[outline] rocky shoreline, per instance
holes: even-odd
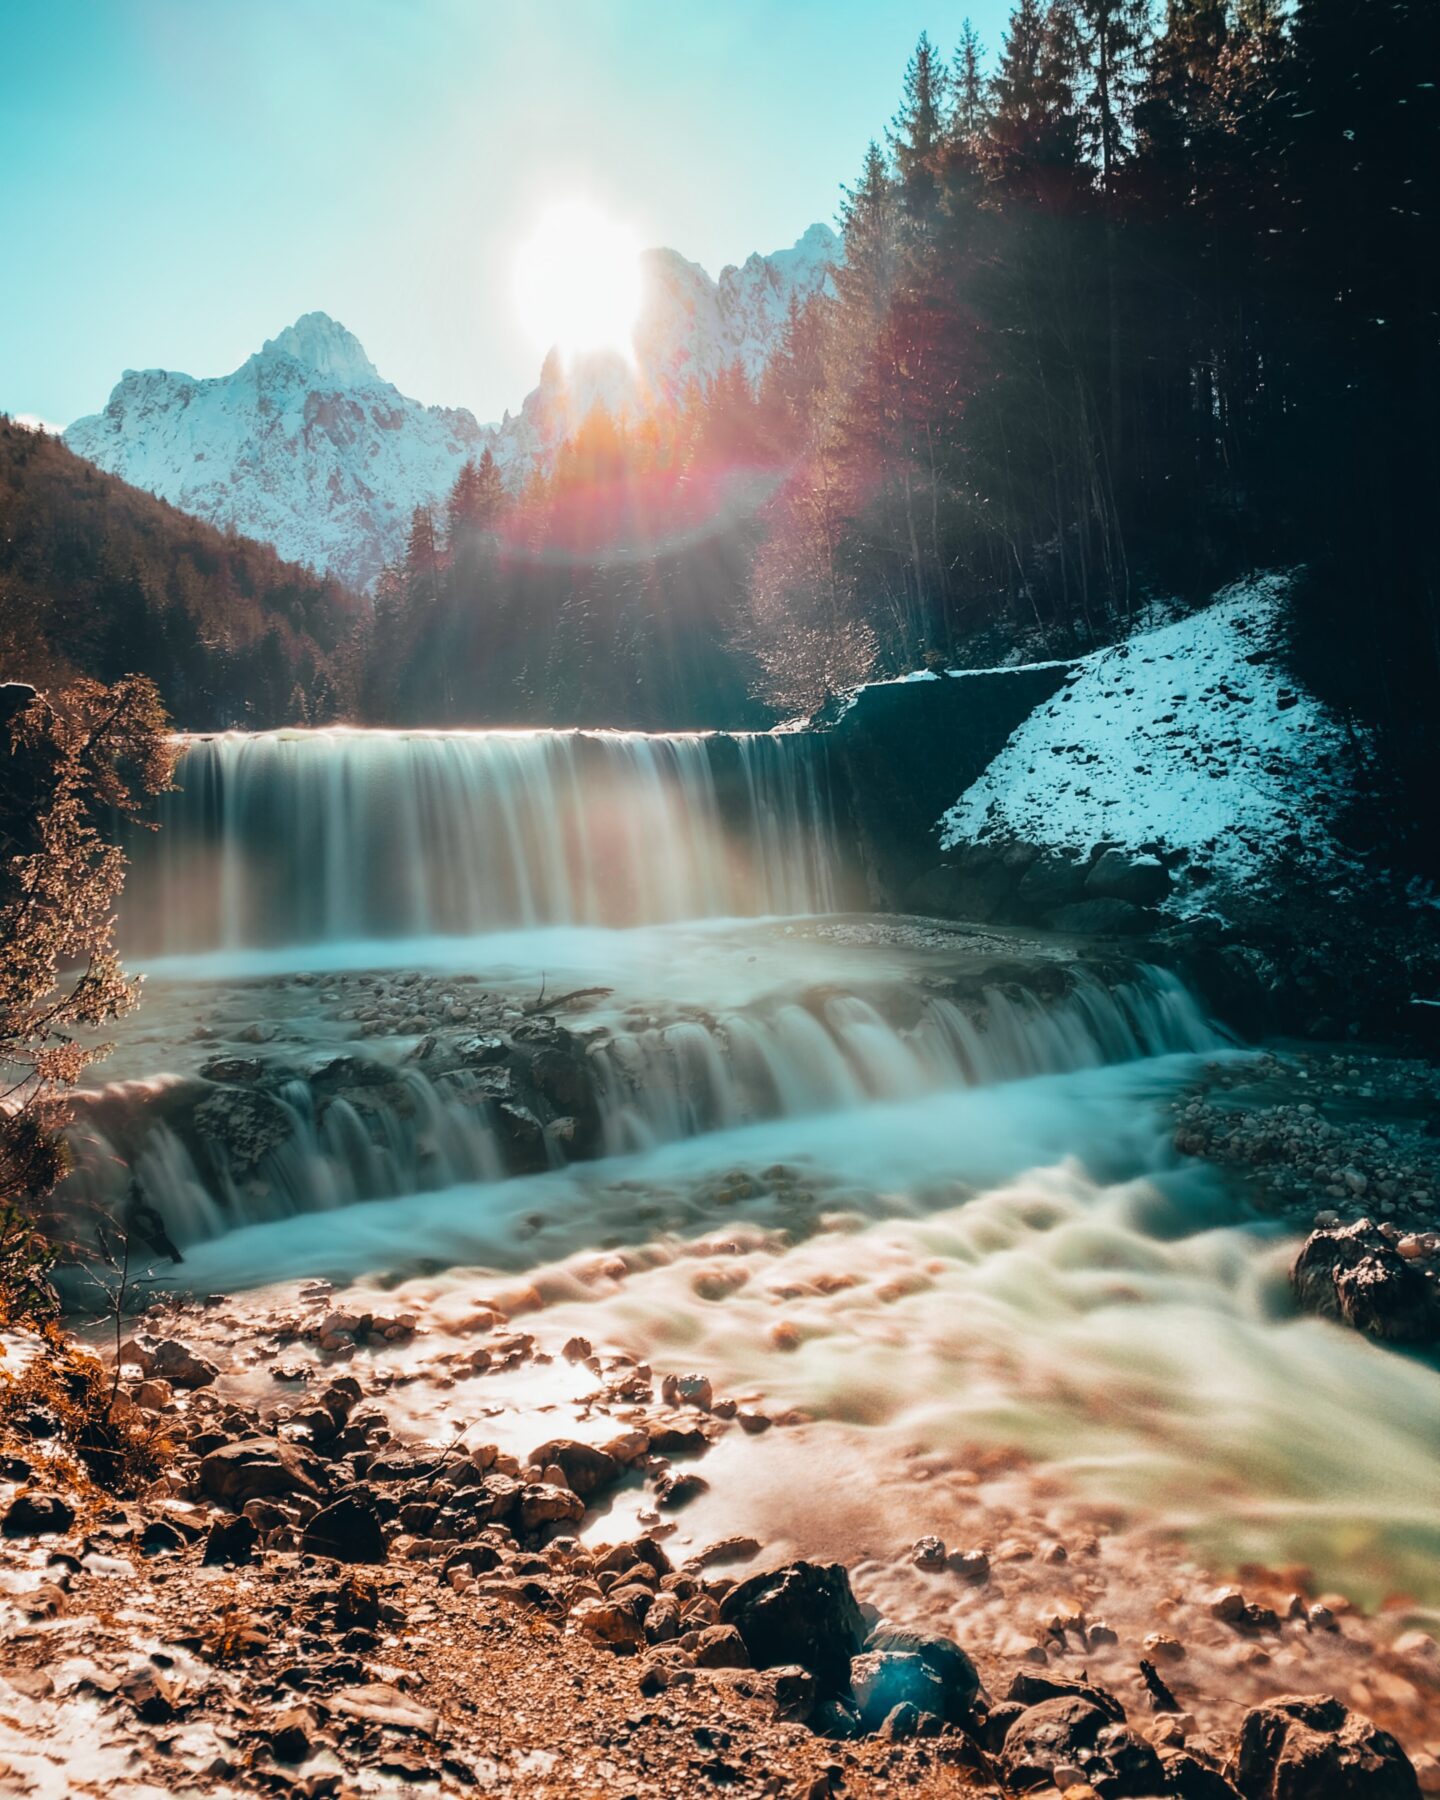
[[[46,1799],[103,1789],[117,1800],[172,1794],[796,1795],[1033,1793],[1194,1800],[1405,1800],[1440,1791],[1440,1646],[1402,1594],[1365,1608],[1299,1566],[1207,1567],[1185,1541],[1072,1497],[1022,1456],[987,1446],[895,1458],[877,1486],[874,1454],[808,1416],[744,1387],[727,1393],[687,1357],[663,1363],[554,1325],[546,1293],[518,1275],[476,1288],[304,1281],[242,1295],[160,1299],[126,1323],[116,1371],[111,1341],[7,1339],[0,1448],[0,1790]],[[218,1142],[226,1180],[261,1183],[301,1066],[315,1108],[337,1104],[362,1121],[405,1113],[408,1069],[515,1113],[506,1163],[516,1171],[595,1153],[599,1131],[587,1052],[595,994],[510,997],[459,977],[351,974],[289,978],[241,993],[233,1016],[192,1031],[193,1066],[134,1113],[179,1127],[198,1159]],[[1360,1047],[1304,1044],[1242,1059],[1216,1058],[1174,1103],[1174,1149],[1221,1166],[1263,1222],[1307,1240],[1295,1267],[1300,1304],[1378,1337],[1427,1348],[1440,1269],[1440,1080],[1431,1062]],[[769,1529],[725,1517],[724,1498],[753,1485],[781,1495]],[[127,1481],[95,1464],[95,1404],[134,1456]],[[793,1514],[806,1483],[858,1523],[834,1536]],[[314,990],[303,1048],[284,1035],[295,986]],[[1016,962],[1011,975],[1064,992],[1064,964]],[[596,1279],[624,1281],[624,1256],[600,1250]]]
[[[1303,1570],[1250,1570],[1239,1585],[1217,1582],[1167,1547],[1108,1576],[1111,1600],[1129,1578],[1131,1611],[1103,1613],[1109,1526],[1052,1536],[1057,1511],[1016,1512],[1003,1539],[980,1512],[966,1542],[918,1534],[898,1571],[791,1556],[743,1535],[686,1547],[685,1512],[707,1488],[707,1459],[806,1432],[807,1420],[716,1392],[702,1373],[656,1370],[576,1337],[553,1345],[523,1303],[475,1305],[463,1340],[430,1338],[423,1314],[317,1281],[259,1296],[157,1304],[122,1346],[117,1413],[152,1451],[155,1468],[128,1500],[100,1491],[57,1434],[68,1354],[51,1346],[31,1362],[28,1404],[8,1406],[0,1484],[5,1650],[0,1665],[0,1770],[16,1794],[266,1793],[317,1796],[382,1793],[855,1795],[892,1792],[1214,1797],[1404,1796],[1440,1791],[1440,1766],[1426,1748],[1440,1719],[1440,1648],[1422,1631],[1391,1638],[1341,1597],[1307,1593]],[[968,1471],[976,1489],[1026,1473],[993,1457]],[[459,1424],[447,1437],[414,1426],[432,1402]],[[525,1398],[527,1382],[549,1396],[561,1382],[575,1406]],[[968,1629],[935,1629],[938,1595]],[[542,1438],[549,1417],[580,1421]],[[922,1496],[911,1517],[942,1516]]]

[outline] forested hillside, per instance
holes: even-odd
[[[52,688],[83,674],[110,683],[132,672],[153,678],[172,717],[187,730],[298,723],[354,710],[346,640],[355,630],[362,604],[334,581],[280,560],[269,547],[219,531],[93,467],[52,437],[0,417],[0,673]]]
[[[473,548],[451,556],[443,508],[417,516],[408,559],[383,582],[371,713],[683,723],[729,709],[736,682],[780,713],[809,709],[834,687],[925,660],[979,661],[1015,648],[1066,654],[1122,635],[1147,595],[1199,596],[1258,566],[1305,564],[1298,652],[1332,698],[1387,727],[1396,755],[1419,754],[1409,729],[1440,674],[1440,573],[1427,515],[1440,488],[1435,280],[1437,9],[1418,0],[1300,0],[1290,9],[1265,0],[1019,0],[1002,45],[985,48],[967,27],[952,60],[923,38],[905,75],[899,110],[846,195],[838,294],[797,311],[757,393],[735,372],[632,437],[596,422],[562,468],[511,507],[494,494]],[[575,537],[581,516],[607,520],[600,537]]]

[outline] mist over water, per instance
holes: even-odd
[[[508,996],[600,987],[581,1022],[601,1123],[600,1158],[508,1179],[488,1105],[407,1061],[408,1041],[350,1046],[394,1064],[402,1102],[364,1116],[295,1078],[279,1094],[295,1126],[260,1191],[202,1179],[180,1139],[161,1125],[149,1136],[138,1170],[186,1249],[185,1286],[227,1292],[310,1276],[395,1286],[443,1339],[487,1299],[668,1368],[701,1368],[718,1388],[806,1412],[875,1475],[915,1453],[961,1460],[978,1445],[1023,1452],[1067,1490],[1159,1531],[1180,1530],[1215,1563],[1299,1561],[1362,1597],[1403,1590],[1440,1606],[1440,1511],[1432,1472],[1440,1441],[1440,1373],[1291,1310],[1285,1273],[1295,1246],[1241,1203],[1211,1167],[1175,1155],[1168,1104],[1213,1058],[1239,1055],[1172,974],[962,930],[947,936],[826,915],[854,894],[828,758],[816,740],[588,733],[324,734],[202,740],[188,751],[171,813],[127,900],[126,934],[156,975],[150,1005],[180,1053],[183,1020],[267,1005],[319,1053],[336,1050],[281,978],[327,970],[464,969]],[[698,1505],[719,1531],[762,1505],[740,1477]],[[121,1046],[125,1072],[162,1076],[163,1041]]]

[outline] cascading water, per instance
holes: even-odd
[[[803,993],[710,1019],[685,1019],[636,1031],[606,1031],[587,1054],[605,1154],[615,1155],[771,1119],[844,1111],[878,1102],[1151,1056],[1213,1049],[1221,1042],[1176,978],[1157,968],[1141,967],[1108,988],[1078,969],[1061,999],[987,988],[969,1005],[895,986],[845,994]],[[180,1244],[193,1244],[236,1226],[364,1201],[498,1179],[505,1171],[504,1139],[490,1091],[466,1070],[431,1079],[420,1067],[403,1063],[395,1069],[394,1097],[372,1090],[362,1113],[344,1097],[324,1097],[302,1078],[284,1081],[273,1101],[287,1122],[283,1137],[248,1179],[235,1178],[220,1153],[215,1180],[207,1183],[176,1131],[160,1123],[147,1132],[132,1169]],[[76,1133],[77,1186],[91,1203],[115,1198],[130,1168],[98,1118]],[[553,1139],[551,1162],[567,1161],[563,1140]]]
[[[508,928],[559,925],[626,926],[685,919],[827,912],[839,906],[844,890],[824,740],[808,734],[747,735],[564,731],[387,732],[335,730],[208,736],[187,745],[175,790],[162,804],[159,833],[136,841],[123,922],[129,952],[148,957],[360,940],[459,937]]]
[[[1206,1167],[1177,1157],[1167,1108],[1208,1059],[1233,1053],[1173,975],[995,935],[832,916],[855,901],[824,738],[574,732],[362,733],[335,731],[207,738],[189,746],[159,834],[139,844],[121,926],[132,957],[155,970],[137,1036],[118,1055],[136,1077],[164,1066],[166,1077],[100,1097],[77,1122],[78,1189],[113,1204],[133,1173],[186,1253],[178,1281],[207,1292],[304,1275],[402,1280],[436,1333],[464,1329],[478,1294],[551,1311],[562,1332],[696,1369],[814,1419],[804,1457],[844,1443],[846,1494],[925,1447],[961,1459],[975,1443],[1023,1450],[1073,1490],[1148,1522],[1174,1522],[1221,1558],[1294,1558],[1424,1593],[1440,1540],[1430,1481],[1436,1374],[1285,1309],[1284,1249]],[[579,1087],[541,1121],[511,1080],[535,1026],[561,1032]],[[753,1463],[727,1481],[721,1451],[707,1462],[715,1534],[769,1524],[746,1513]],[[1377,1433],[1388,1475],[1380,1498],[1363,1485]],[[235,1132],[199,1130],[212,1099],[231,1111]],[[484,989],[485,1022],[467,1014],[465,982]],[[512,1159],[516,1121],[532,1130],[529,1160]],[[477,1032],[473,1055],[443,1052],[463,1032]],[[327,1077],[337,1059],[371,1069]]]

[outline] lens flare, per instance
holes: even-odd
[[[632,338],[642,299],[639,241],[629,229],[585,202],[569,202],[548,209],[517,254],[514,276],[515,299],[523,322],[540,349],[558,348],[564,357],[595,350],[632,355]]]

